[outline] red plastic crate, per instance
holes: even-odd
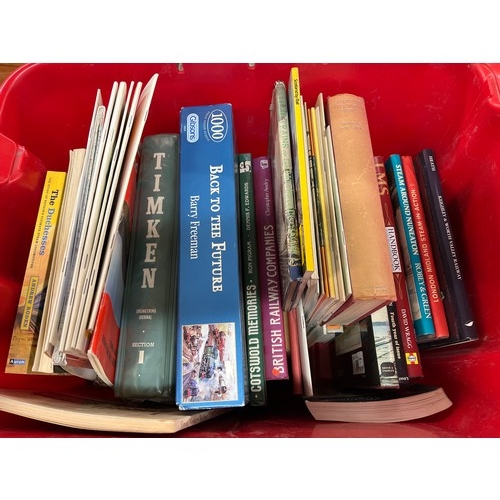
[[[500,271],[497,258],[500,230],[500,140],[499,64],[370,64],[299,64],[302,92],[306,102],[313,103],[320,91],[325,96],[340,92],[352,92],[365,98],[375,154],[385,156],[396,153],[413,155],[425,147],[434,149],[442,177],[444,191],[481,340],[470,346],[423,353],[425,382],[440,384],[454,403],[450,410],[419,422],[378,427],[315,422],[300,404],[293,406],[292,415],[268,408],[265,419],[228,416],[186,431],[182,435],[224,435],[235,419],[239,435],[348,436],[352,435],[441,436],[500,437],[500,379],[497,366],[500,362],[500,330],[498,318]],[[224,102],[233,103],[238,148],[257,155],[266,154],[269,129],[269,106],[274,80],[281,79],[287,81],[291,64],[151,64],[100,64],[38,64],[22,66],[0,86],[0,133],[35,155],[50,169],[63,170],[67,167],[69,149],[85,146],[88,126],[97,88],[101,88],[105,99],[114,80],[147,81],[155,71],[160,74],[144,134],[178,132],[180,106]],[[0,163],[0,235],[2,239],[0,249],[0,365],[5,363],[20,288],[41,188],[40,177],[35,171],[12,172]],[[86,382],[70,377],[24,376],[0,374],[0,388],[68,389],[81,386]],[[0,432],[38,435],[52,432],[73,435],[72,431],[13,417],[5,418],[0,413]]]

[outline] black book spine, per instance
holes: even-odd
[[[425,210],[428,228],[429,228],[434,255],[440,257],[436,259],[436,265],[442,292],[444,294],[443,301],[450,332],[450,339],[429,343],[429,347],[433,346],[450,344],[478,339],[478,335],[467,293],[466,286],[460,266],[458,252],[445,201],[443,195],[441,182],[434,154],[432,149],[423,149],[415,158],[415,169]]]
[[[409,383],[410,379],[408,373],[404,350],[402,343],[402,337],[398,317],[396,302],[391,302],[387,307],[393,347],[395,360],[395,366],[398,377],[399,384],[403,386]]]

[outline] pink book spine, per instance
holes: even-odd
[[[278,252],[271,171],[269,158],[265,156],[252,158],[257,236],[259,271],[260,284],[261,288],[265,370],[267,380],[281,380],[289,378],[287,358],[286,337],[286,331],[282,303],[281,286],[279,270]]]

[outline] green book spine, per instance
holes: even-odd
[[[262,317],[260,286],[258,276],[258,264],[257,233],[255,221],[255,202],[252,169],[252,157],[250,153],[243,153],[238,155],[239,165],[240,195],[240,214],[243,274],[244,297],[245,305],[245,318],[249,379],[249,400],[251,405],[262,406],[266,404],[266,385],[264,357]]]
[[[179,136],[175,134],[159,134],[145,137],[141,148],[132,235],[124,298],[114,391],[116,396],[121,398],[175,402],[177,293],[178,271],[178,217],[179,195]]]
[[[302,273],[301,251],[294,177],[287,91],[284,81],[277,81],[273,90],[270,111],[270,139],[269,144],[271,168],[272,168],[276,224],[283,298],[283,308],[288,311],[295,304],[296,291],[301,281]]]

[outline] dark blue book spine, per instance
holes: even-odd
[[[450,340],[436,341],[437,345],[477,340],[478,336],[460,264],[460,260],[456,243],[442,190],[441,180],[439,174],[433,149],[423,149],[415,158],[415,171],[420,190],[422,201],[424,205],[434,255],[440,257],[435,259],[440,286],[443,294],[443,302],[450,333]]]

